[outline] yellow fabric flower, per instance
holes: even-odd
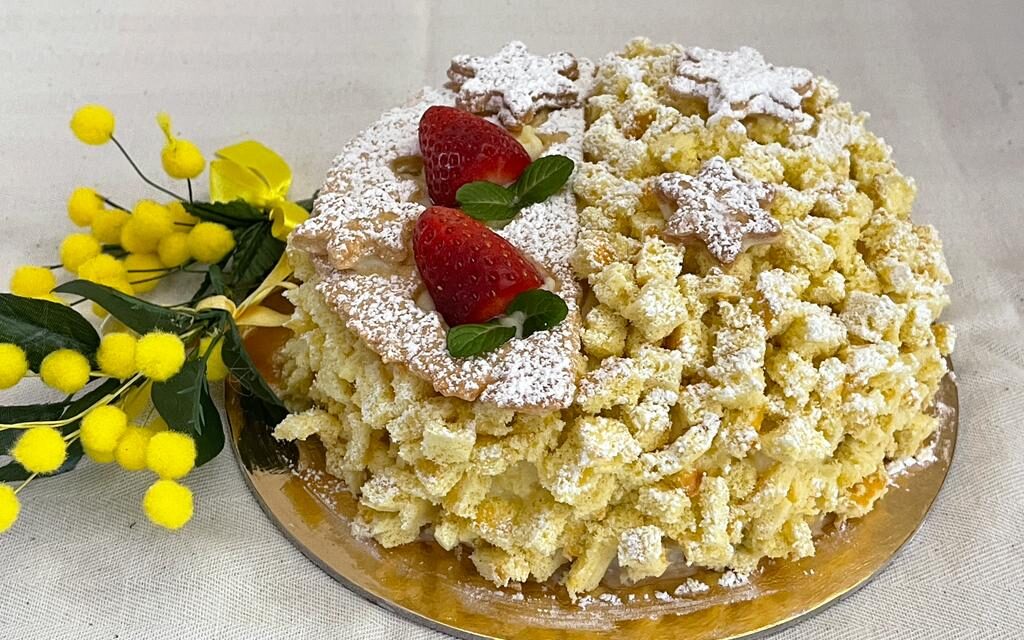
[[[151,253],[140,254],[132,253],[124,259],[128,282],[132,285],[133,290],[138,293],[146,293],[155,289],[160,282],[160,278],[167,273],[163,264],[158,255]]]
[[[143,508],[150,521],[157,525],[172,530],[177,530],[184,526],[192,517],[194,509],[193,494],[188,488],[173,481],[161,479],[155,482],[147,491],[143,500]]]
[[[105,208],[103,199],[95,190],[85,187],[79,187],[74,189],[67,203],[67,211],[70,219],[77,226],[82,227],[86,227],[91,225],[96,214]]]
[[[82,354],[70,349],[60,349],[47,355],[42,361],[39,369],[40,377],[45,384],[66,394],[76,393],[86,386],[90,377],[90,367],[88,359]]]
[[[147,451],[148,443],[154,432],[144,427],[131,424],[120,438],[114,451],[114,458],[121,467],[127,471],[140,471],[146,468]]]
[[[181,201],[174,200],[169,202],[165,205],[171,213],[175,223],[180,223],[180,225],[192,225],[198,223],[200,219],[188,213]]]
[[[61,243],[59,253],[63,267],[70,272],[77,273],[82,264],[99,255],[101,251],[100,244],[96,237],[86,234],[77,233],[68,235]]]
[[[87,446],[83,445],[83,450],[85,454],[89,459],[98,464],[108,464],[114,461],[114,451],[97,451]]]
[[[295,226],[307,219],[309,214],[305,209],[286,200],[293,176],[290,167],[278,154],[256,141],[245,141],[216,151],[217,159],[210,164],[210,194],[213,202],[229,202],[240,199],[260,208],[270,209],[270,216],[273,222],[272,232],[275,237],[284,240]]]
[[[127,430],[127,417],[124,411],[117,407],[109,405],[105,405],[94,408],[82,418],[80,436],[83,447],[101,454],[108,454],[113,452],[120,439]]]
[[[129,220],[130,216],[128,212],[118,209],[104,209],[95,213],[91,227],[92,235],[100,242],[106,244],[117,244],[120,240],[121,230],[125,223]]]
[[[11,452],[11,457],[30,473],[49,474],[59,469],[64,463],[67,457],[67,444],[59,431],[49,427],[36,427],[28,430],[20,437]]]
[[[173,216],[168,208],[156,202],[149,200],[141,200],[133,207],[132,218],[139,225],[138,232],[140,236],[156,242],[174,231],[174,220]]]
[[[203,170],[205,166],[205,160],[197,146],[189,140],[177,138],[171,133],[171,123],[169,115],[161,112],[157,117],[157,121],[167,140],[161,154],[161,159],[164,170],[171,177],[177,179],[191,179],[197,177]]]
[[[188,245],[190,253],[197,261],[211,264],[219,262],[233,250],[235,246],[234,236],[228,228],[218,223],[208,222],[201,222],[193,227],[188,236]]]
[[[111,111],[102,105],[90,104],[79,108],[73,115],[70,125],[75,136],[84,143],[92,145],[102,145],[110,140],[114,132],[115,120]]]
[[[156,331],[148,333],[140,338],[136,347],[136,366],[143,375],[155,381],[161,382],[169,379],[179,372],[186,359],[185,347],[181,339],[176,335],[169,333]]]
[[[135,357],[135,352],[137,340],[133,335],[123,332],[113,332],[103,336],[96,356],[100,369],[105,375],[123,380],[129,378],[136,372]]]
[[[0,343],[0,389],[8,389],[18,384],[24,377],[28,371],[28,364],[26,355],[23,349],[16,344],[8,343]]]
[[[153,435],[149,442],[146,452],[146,466],[163,479],[178,479],[184,477],[194,468],[197,452],[194,440],[186,434],[174,431],[162,431]]]
[[[219,338],[210,351],[212,337],[208,336],[201,339],[199,345],[198,354],[203,355],[209,353],[207,357],[207,376],[210,381],[217,382],[224,380],[229,375],[229,370],[223,360],[222,351],[223,340]]]
[[[0,484],[0,533],[4,533],[10,529],[16,521],[20,512],[20,501],[12,488],[5,484]]]
[[[16,269],[10,283],[10,289],[13,294],[20,296],[33,298],[47,296],[56,285],[56,278],[50,269],[44,267],[25,265]]]
[[[180,232],[174,232],[160,240],[157,251],[160,260],[163,265],[167,267],[177,267],[182,265],[190,260],[191,254],[188,243],[188,233]]]
[[[83,279],[100,284],[105,284],[112,282],[126,281],[127,273],[123,262],[107,254],[99,254],[81,264],[78,270],[78,275]]]

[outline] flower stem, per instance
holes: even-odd
[[[108,404],[113,400],[130,388],[143,377],[142,374],[135,374],[132,378],[128,379],[123,385],[111,393],[105,396],[89,407],[74,416],[58,420],[29,422],[13,424],[0,424],[0,431],[15,429],[27,429],[39,426],[48,427],[60,427],[68,425],[85,416],[88,412],[97,407]]]
[[[191,179],[186,179],[187,185],[189,202],[192,203],[193,201],[193,192]]]
[[[180,196],[153,181],[144,174],[115,136],[111,136],[111,140],[121,152],[135,171],[143,181],[152,187],[178,200],[183,200]]]
[[[16,495],[29,484],[32,480],[36,478],[38,474],[37,473],[33,473],[25,480],[14,490],[14,494]]]
[[[129,212],[129,210],[113,201],[107,197],[101,196],[103,202],[110,206],[114,208],[122,211]]]

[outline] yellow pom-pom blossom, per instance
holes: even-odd
[[[0,533],[3,533],[10,529],[16,521],[20,512],[20,503],[13,489],[9,486],[5,484],[0,484]]]
[[[194,508],[192,492],[188,488],[173,481],[162,479],[154,483],[147,491],[143,500],[144,511],[151,522],[167,529],[176,530],[184,526],[192,517]]]
[[[176,200],[172,200],[165,205],[171,213],[175,223],[179,223],[179,225],[193,225],[201,221],[200,219],[188,213],[181,201]]]
[[[78,274],[82,279],[101,284],[111,282],[126,281],[127,273],[124,264],[109,254],[100,254],[83,263],[78,270]]]
[[[174,334],[156,331],[146,334],[139,339],[136,348],[136,365],[140,373],[155,381],[161,382],[169,379],[179,372],[186,359],[185,347],[181,339]]]
[[[132,213],[132,218],[138,225],[138,232],[140,236],[157,242],[162,238],[174,231],[174,219],[168,208],[156,202],[149,200],[143,200],[136,203]]]
[[[11,457],[30,473],[49,474],[59,469],[64,463],[67,457],[67,445],[62,435],[58,430],[48,427],[36,427],[28,430],[21,436],[11,451]]]
[[[164,479],[178,479],[184,477],[194,468],[197,452],[194,440],[186,434],[169,430],[156,433],[150,439],[146,452],[146,467]]]
[[[114,462],[115,456],[113,451],[108,451],[100,452],[83,445],[83,450],[86,456],[91,460],[99,464],[108,464]]]
[[[114,452],[114,457],[119,465],[127,471],[140,471],[146,469],[148,443],[153,434],[152,430],[136,425],[130,425],[118,442]]]
[[[234,236],[228,228],[218,223],[208,222],[201,222],[193,227],[188,236],[188,244],[190,252],[197,261],[211,264],[219,262],[233,250],[235,245]]]
[[[163,265],[167,267],[177,267],[182,265],[190,260],[191,254],[188,243],[188,234],[184,232],[174,232],[160,240],[157,251],[160,260]]]
[[[164,170],[171,177],[177,179],[192,179],[201,174],[205,166],[205,160],[197,146],[189,140],[177,138],[171,133],[171,123],[169,115],[161,112],[157,117],[157,121],[167,140],[161,154],[161,159]]]
[[[152,253],[156,251],[158,246],[159,240],[151,237],[143,229],[143,227],[137,219],[129,218],[122,228],[120,236],[120,245],[126,250],[133,253]]]
[[[79,352],[69,349],[60,349],[47,355],[42,361],[39,369],[40,377],[45,384],[66,394],[76,393],[86,386],[90,377],[90,365],[88,359]]]
[[[123,260],[128,273],[127,278],[136,293],[146,293],[153,290],[160,282],[160,277],[166,273],[165,268],[158,255],[154,253],[140,254],[132,253]]]
[[[113,332],[103,336],[96,356],[101,372],[113,378],[124,379],[128,378],[136,372],[135,353],[137,339],[132,334],[121,332]]]
[[[93,219],[91,228],[92,234],[99,242],[107,244],[116,244],[120,241],[121,231],[125,223],[129,220],[130,216],[128,212],[117,209],[105,209],[96,213]]]
[[[62,265],[67,270],[76,274],[84,263],[101,254],[101,245],[96,237],[86,234],[77,233],[68,235],[62,242],[59,249],[59,253]]]
[[[127,430],[128,423],[126,413],[119,408],[109,405],[103,405],[90,410],[82,420],[80,434],[83,447],[94,452],[108,454],[113,452],[121,438]]]
[[[13,387],[21,381],[28,371],[28,364],[25,352],[17,345],[9,343],[0,343],[0,389],[7,389]]]
[[[75,136],[84,143],[92,145],[102,145],[109,141],[113,134],[115,123],[114,116],[110,110],[100,105],[90,104],[80,108],[73,114],[70,125]]]
[[[210,349],[212,338],[208,336],[201,339],[199,346],[198,353],[202,355],[209,352],[206,363],[207,369],[207,376],[210,381],[217,382],[224,380],[230,372],[223,360],[222,351],[223,340],[219,339]]]
[[[26,265],[16,269],[10,283],[10,289],[13,294],[24,297],[46,297],[56,285],[56,278],[50,269],[43,267]]]
[[[67,203],[68,216],[76,226],[86,227],[91,225],[97,213],[105,208],[103,199],[95,190],[84,187],[74,189]]]

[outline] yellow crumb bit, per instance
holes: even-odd
[[[47,385],[64,393],[70,394],[79,392],[88,383],[90,375],[90,367],[88,359],[82,354],[70,349],[60,349],[47,355],[41,362],[39,371],[42,381]]]
[[[161,479],[154,483],[146,492],[143,502],[144,511],[151,522],[167,529],[176,530],[184,526],[192,517],[194,508],[192,492],[186,487],[171,480]]]
[[[148,378],[160,382],[168,380],[179,372],[186,359],[185,347],[181,339],[176,335],[164,332],[152,332],[140,337],[136,347],[136,365],[139,371]]]
[[[49,427],[36,427],[26,431],[19,439],[11,451],[11,457],[30,473],[49,474],[59,469],[64,463],[67,457],[67,445],[61,433],[56,429]]]
[[[102,105],[90,104],[79,108],[73,115],[70,126],[75,136],[84,143],[92,145],[102,145],[110,140],[114,132],[115,120],[111,111]]]

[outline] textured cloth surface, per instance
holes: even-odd
[[[1024,426],[1024,225],[1021,221],[1024,192],[1024,59],[1020,43],[1024,19],[1018,0],[827,3],[689,1],[448,3],[381,0],[371,2],[130,2],[0,2],[0,221],[0,272],[8,275],[17,263],[53,263],[57,242],[70,228],[63,215],[65,196],[80,183],[129,201],[148,194],[111,147],[87,148],[73,140],[66,123],[74,106],[94,100],[111,106],[118,115],[118,136],[155,175],[162,138],[152,116],[167,109],[180,131],[207,151],[251,135],[281,152],[295,168],[297,195],[311,192],[346,139],[422,85],[441,83],[449,56],[462,52],[487,53],[515,37],[539,51],[566,49],[592,57],[621,46],[633,35],[719,48],[753,45],[774,63],[809,67],[838,83],[842,98],[873,114],[871,129],[887,138],[904,173],[916,177],[920,191],[914,218],[938,226],[955,280],[949,314],[960,334],[955,360],[961,393],[961,429],[956,459],[945,488],[920,534],[876,580],[848,600],[776,636],[784,640],[889,638],[914,639],[1017,638],[1024,623]],[[228,453],[188,478],[197,496],[197,517],[182,534],[170,535],[147,524],[138,507],[148,479],[85,463],[74,475],[33,484],[23,494],[24,514],[14,530],[0,539],[0,638],[329,638],[414,640],[441,637],[360,600],[310,563],[277,532],[249,493]]]

